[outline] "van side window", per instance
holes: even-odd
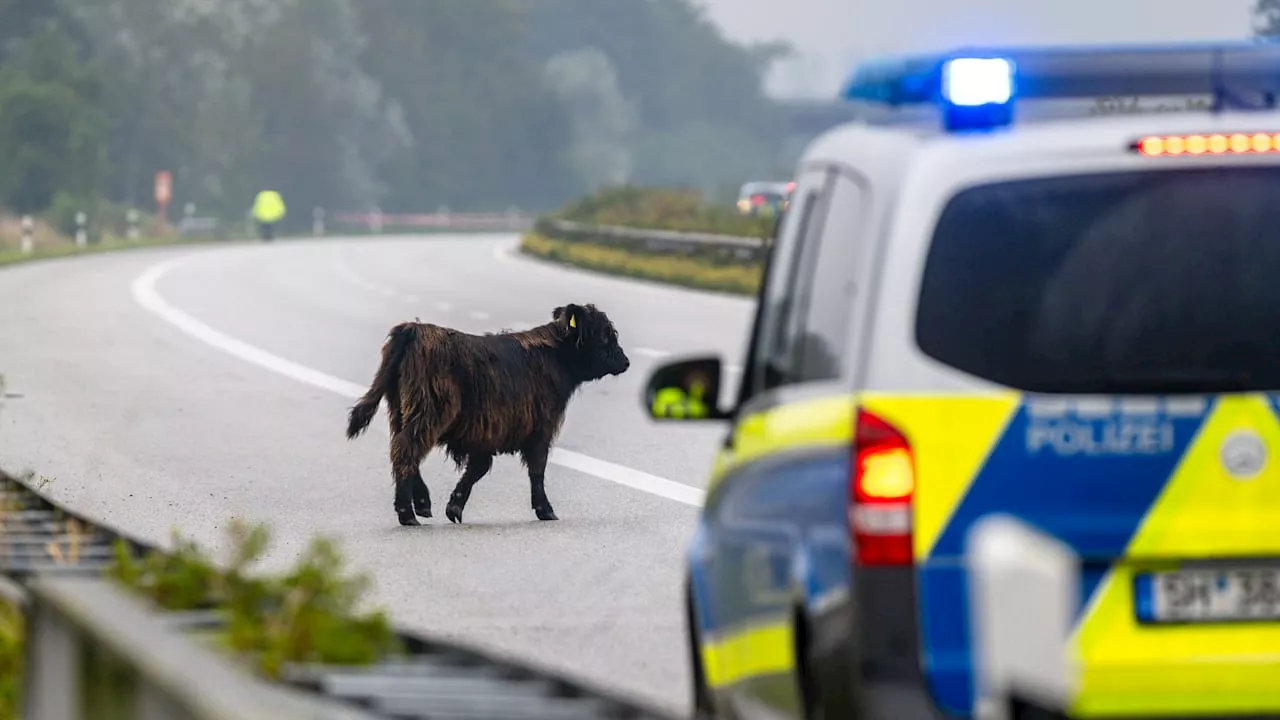
[[[867,198],[865,187],[849,175],[838,173],[834,176],[830,201],[820,234],[809,245],[806,261],[811,265],[807,275],[812,279],[798,286],[797,308],[803,313],[804,325],[796,344],[799,357],[798,378],[807,382],[838,379],[847,360],[845,346],[857,292],[867,240],[863,235],[864,204]]]
[[[751,349],[749,386],[743,400],[769,389],[798,380],[795,347],[803,308],[796,306],[797,290],[808,284],[810,273],[806,272],[805,251],[818,236],[829,195],[827,191],[828,173],[821,168],[804,172],[798,180],[790,205],[778,233],[765,290],[759,304],[760,322],[754,345]]]

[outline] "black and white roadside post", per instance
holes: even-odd
[[[373,234],[380,234],[382,230],[383,224],[382,210],[379,207],[375,206],[372,210],[370,217],[370,229]]]
[[[1079,684],[1078,668],[1071,658],[1069,644],[1079,600],[1080,558],[1068,545],[1011,516],[996,514],[980,519],[968,533],[965,561],[969,577],[970,613],[976,662],[975,675],[976,717],[985,720],[1067,719],[1065,712]]]
[[[138,229],[139,216],[136,209],[130,208],[127,212],[126,218],[127,224],[127,238],[131,241],[136,241],[139,237],[139,227]]]
[[[24,254],[31,254],[34,250],[34,223],[33,218],[29,215],[24,215],[21,219],[21,249]]]
[[[325,209],[317,205],[313,210],[313,235],[317,237],[325,236]]]
[[[86,228],[87,220],[87,216],[82,210],[75,215],[75,221],[77,228],[75,237],[77,246],[82,248],[86,246],[88,237]]]

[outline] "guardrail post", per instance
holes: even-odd
[[[383,224],[382,212],[380,208],[375,206],[371,211],[370,222],[370,230],[375,234],[381,233]]]
[[[1010,516],[994,515],[978,520],[968,534],[966,559],[969,581],[971,625],[974,638],[976,717],[995,720],[1016,720],[1013,708],[1030,702],[1039,717],[1067,717],[1060,712],[1070,704],[1079,680],[1069,654],[1069,641],[1080,598],[1080,559],[1069,546]]]
[[[325,209],[317,205],[313,210],[313,235],[319,237],[325,235]]]
[[[127,213],[127,236],[129,240],[134,241],[139,238],[139,231],[138,227],[139,217],[137,210],[131,207]]]
[[[34,223],[33,218],[29,215],[24,215],[21,219],[21,249],[24,254],[31,254],[34,250]]]
[[[82,247],[86,246],[87,242],[87,232],[86,230],[87,216],[83,211],[78,211],[75,217],[75,221],[77,228],[75,237],[77,246]]]
[[[441,205],[436,209],[437,223],[439,227],[448,227],[450,224],[450,211],[449,206]]]
[[[31,601],[26,608],[27,640],[23,691],[24,707],[22,715],[27,720],[78,720],[83,706],[81,676],[82,646],[68,622],[41,603]]]

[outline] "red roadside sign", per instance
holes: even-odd
[[[162,206],[166,206],[169,202],[172,196],[172,184],[171,173],[168,171],[158,171],[155,177],[155,199],[158,205]]]

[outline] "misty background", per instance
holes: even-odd
[[[795,46],[797,56],[779,62],[766,76],[766,89],[771,96],[807,98],[832,97],[858,59],[873,54],[938,50],[966,44],[1055,43],[1092,43],[1242,39],[1252,34],[1254,0],[895,0],[886,3],[857,0],[697,0],[732,40],[743,42],[784,40]]]
[[[174,210],[192,202],[200,214],[239,222],[259,189],[279,189],[291,209],[282,232],[309,228],[313,206],[331,211],[433,212],[443,206],[457,212],[548,211],[605,186],[624,183],[695,188],[714,201],[730,202],[743,181],[786,178],[808,137],[792,122],[798,99],[834,101],[836,90],[858,60],[868,55],[978,43],[1166,41],[1246,37],[1258,16],[1280,13],[1279,0],[903,0],[888,4],[840,0],[174,0],[0,0],[0,158],[0,215],[31,212],[72,233],[76,211],[117,219],[128,207],[152,210],[155,172],[172,172]]]

